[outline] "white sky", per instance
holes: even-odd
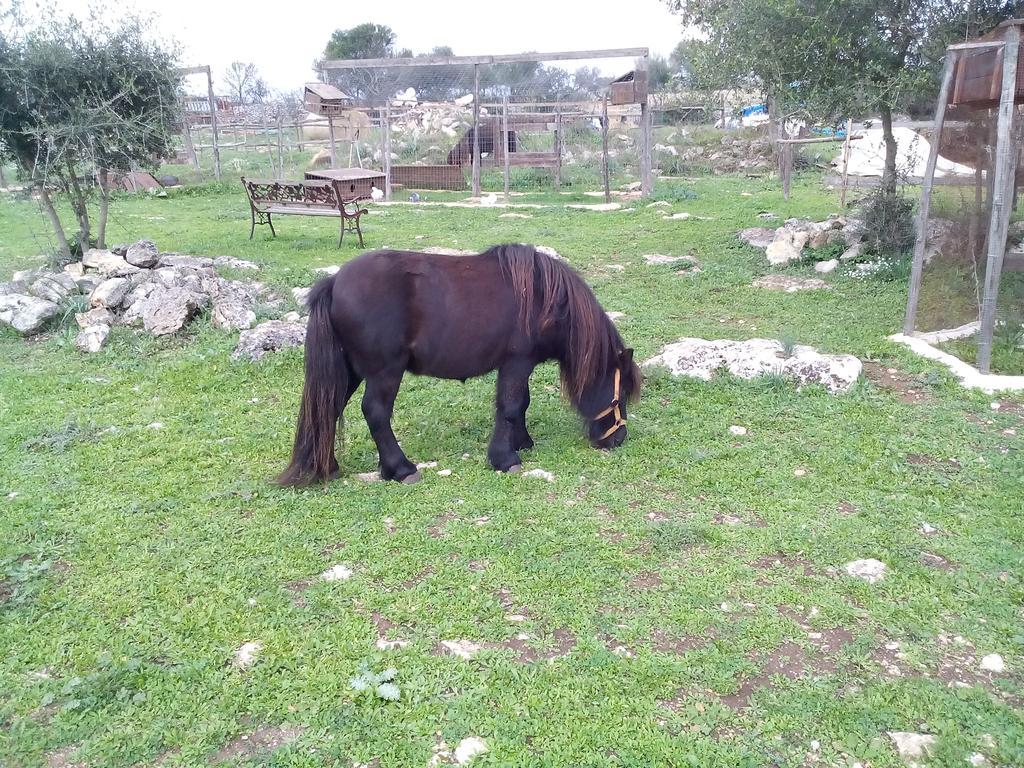
[[[397,34],[396,47],[423,53],[438,45],[450,45],[456,55],[482,55],[531,51],[581,50],[648,46],[653,54],[667,55],[683,36],[683,26],[661,0],[636,0],[614,4],[609,0],[517,0],[508,3],[483,0],[379,0],[283,3],[267,0],[116,0],[106,5],[112,15],[134,10],[157,17],[161,33],[180,43],[182,66],[212,65],[217,90],[222,93],[221,76],[231,61],[252,61],[273,90],[296,90],[313,77],[311,63],[321,53],[332,31],[366,22],[389,25]],[[92,3],[88,0],[53,0],[59,9],[82,15]],[[629,70],[628,60],[619,60],[613,69]],[[572,69],[582,63],[568,61],[562,65]],[[31,14],[32,0],[24,3]]]

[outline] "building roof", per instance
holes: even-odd
[[[315,94],[325,101],[342,101],[351,100],[351,97],[332,85],[320,82],[305,83],[305,89]]]

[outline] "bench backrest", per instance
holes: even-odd
[[[333,184],[328,181],[292,181],[247,179],[243,177],[242,181],[252,204],[258,207],[279,204],[298,207],[339,210],[339,200]]]

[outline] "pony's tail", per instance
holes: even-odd
[[[315,285],[309,294],[308,305],[310,310],[305,340],[305,379],[290,465],[275,479],[278,484],[291,486],[306,485],[319,481],[324,482],[336,476],[339,468],[334,452],[337,429],[342,412],[342,402],[349,383],[348,367],[339,341],[334,332],[330,317],[332,301],[333,278],[326,278]]]

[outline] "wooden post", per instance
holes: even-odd
[[[214,163],[215,180],[220,181],[222,176],[219,143],[219,135],[216,110],[216,104],[212,82],[212,76],[210,66],[205,67],[208,84],[208,99],[210,112],[212,133],[212,144]]]
[[[933,135],[922,185],[922,191],[917,226],[917,234],[913,257],[907,305],[903,329],[904,335],[910,335],[914,332],[929,228],[929,217],[932,190],[947,102],[952,80],[956,54],[951,52],[946,53],[942,82],[938,97],[933,125]]]
[[[641,111],[641,139],[640,146],[642,154],[640,161],[641,181],[641,192],[643,196],[650,196],[653,192],[652,151],[652,118],[648,99],[646,95],[640,105]],[[649,71],[649,55],[644,55],[640,61],[640,68],[646,75]]]
[[[276,169],[274,155],[271,149],[271,141],[268,116],[265,109],[261,109],[261,113],[263,128],[264,146],[270,162],[272,175],[277,174],[276,178],[281,179],[284,175]]]
[[[200,165],[193,141],[189,121],[187,113],[183,118],[184,130],[184,139],[186,151],[190,161],[198,174],[201,171]]]
[[[1003,59],[1003,74],[997,125],[997,137],[993,192],[987,247],[987,260],[977,355],[978,368],[984,375],[990,372],[992,345],[996,319],[998,294],[1011,210],[1018,149],[1013,126],[1020,29],[1016,24],[1005,28]]]
[[[975,193],[974,206],[969,221],[968,243],[973,269],[977,269],[978,243],[978,238],[980,223],[980,219],[984,203],[983,198],[983,174],[985,150],[983,133],[980,123],[976,132],[975,153]],[[979,298],[979,318],[980,316],[980,296]]]
[[[508,114],[508,95],[503,96],[502,113],[502,142],[504,169],[504,195],[506,204],[510,202],[510,158],[509,154],[510,150]]]
[[[782,199],[786,200],[790,199],[790,189],[793,184],[793,144],[785,140],[782,144]]]
[[[328,114],[329,139],[330,141],[330,153],[331,167],[333,168],[337,167],[336,145],[334,124],[333,119],[333,115]]]
[[[604,193],[604,198],[606,203],[611,203],[610,189],[609,166],[608,131],[609,127],[608,122],[608,101],[609,95],[605,93],[602,100],[602,174]]]
[[[480,182],[479,118],[480,113],[479,92],[479,64],[474,64],[473,118],[472,164],[472,195],[475,197],[480,197],[481,191]]]
[[[283,116],[278,109],[277,118],[277,147],[278,167],[281,179],[285,178],[285,174],[283,166]]]
[[[843,151],[842,172],[842,183],[840,195],[840,208],[845,210],[848,187],[849,165],[851,150],[851,137],[853,129],[853,121],[851,117],[847,122]]]
[[[382,120],[382,169],[385,176],[385,189],[383,190],[386,200],[391,200],[391,139],[390,116],[390,99],[386,99]]]
[[[562,117],[561,108],[556,109],[555,124],[554,150],[555,154],[555,185],[556,191],[560,191],[562,179],[562,145],[563,141],[562,134]]]

